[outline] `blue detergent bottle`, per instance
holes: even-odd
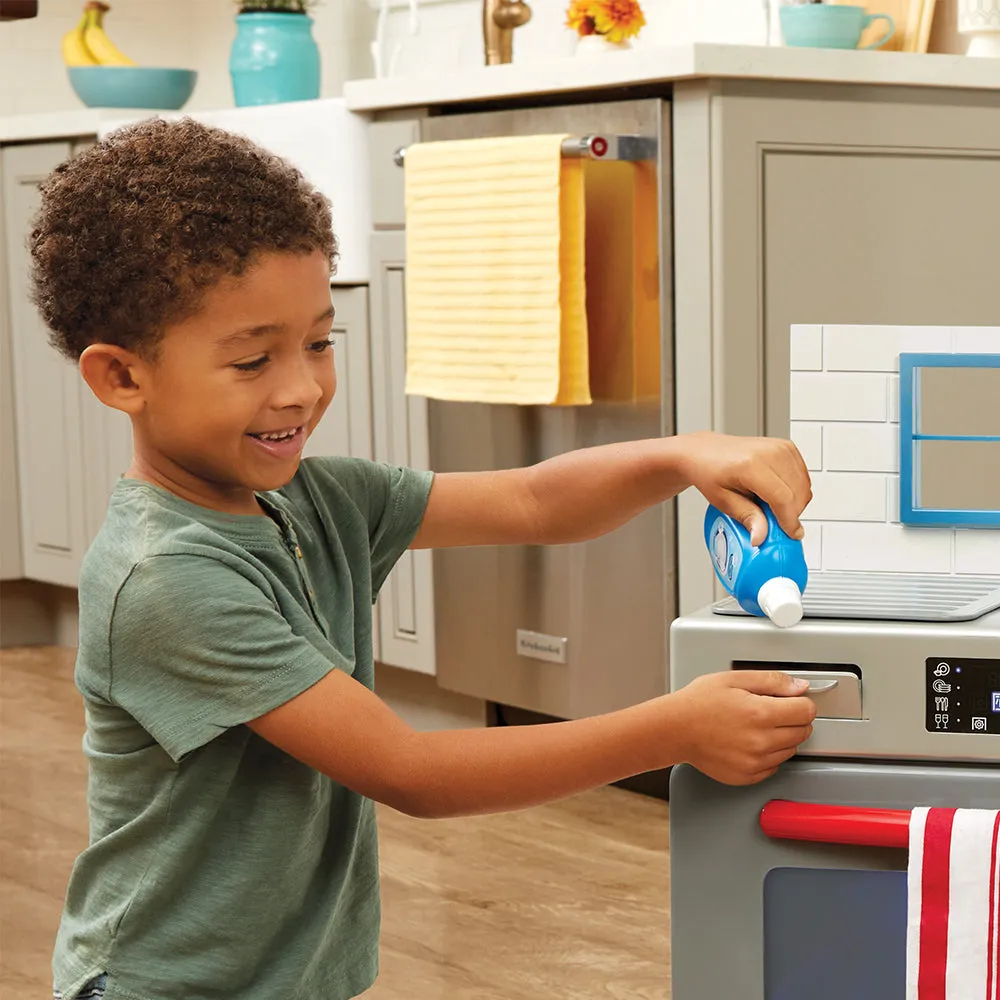
[[[791,538],[782,530],[769,506],[757,500],[767,519],[768,533],[762,545],[756,547],[751,544],[749,531],[739,521],[710,505],[706,513],[704,524],[705,539],[717,575],[728,592],[733,595],[744,610],[753,615],[768,618],[781,629],[793,626],[803,618],[802,595],[807,584],[808,572],[801,542]]]

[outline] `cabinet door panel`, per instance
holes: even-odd
[[[5,238],[9,271],[10,313],[14,369],[17,443],[21,501],[24,572],[28,578],[75,587],[86,540],[86,531],[82,484],[82,444],[80,414],[80,380],[77,371],[54,351],[48,342],[48,332],[36,308],[30,303],[28,249],[24,246],[32,219],[40,203],[39,182],[71,153],[70,144],[61,142],[6,148],[3,153],[3,199],[5,207]]]
[[[373,255],[371,295],[373,420],[376,461],[422,469],[429,468],[429,449],[426,399],[405,396],[405,238],[402,232],[374,233],[372,240]],[[405,552],[383,587],[380,603],[381,662],[429,674],[435,674],[434,635],[433,573],[431,552],[423,550]]]
[[[123,413],[109,408],[97,399],[85,384],[79,384],[80,401],[79,416],[85,456],[82,471],[82,492],[85,517],[85,545],[89,546],[100,529],[105,519],[109,497],[117,480],[130,467],[132,456],[132,432],[130,419]]]
[[[0,580],[17,579],[23,576],[19,483],[15,432],[14,381],[12,367],[11,334],[6,303],[10,301],[7,286],[7,267],[3,220],[2,200],[0,200],[0,509],[3,515],[0,521]]]
[[[331,291],[336,314],[332,327],[337,378],[337,390],[328,410],[307,443],[304,455],[339,455],[372,459],[372,443],[370,375],[370,352],[368,330],[368,293],[365,287],[335,288]]]
[[[366,287],[335,287],[331,294],[336,313],[332,328],[337,379],[337,390],[328,410],[307,443],[303,455],[344,455],[371,460],[373,455],[371,401],[370,343],[368,322],[368,291]],[[374,609],[372,633],[374,659],[378,660],[380,652],[379,610]]]

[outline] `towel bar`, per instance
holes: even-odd
[[[606,160],[636,161],[656,159],[658,145],[656,138],[640,135],[588,135],[568,138],[563,141],[561,149],[562,157]],[[400,147],[395,150],[393,158],[396,165],[402,167],[405,161],[406,147]]]
[[[827,805],[777,800],[772,800],[763,807],[760,817],[760,828],[768,837],[830,843],[902,848],[908,848],[910,811],[902,810]]]

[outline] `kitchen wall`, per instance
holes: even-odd
[[[482,65],[484,60],[481,21],[481,0],[419,0],[420,27],[418,36],[409,35],[408,0],[390,0],[390,14],[385,48],[388,58],[398,45],[394,75],[412,75],[455,68],[469,68]],[[723,42],[763,43],[765,39],[764,0],[641,0],[647,23],[637,44],[648,46],[676,44],[693,40]],[[515,31],[514,62],[527,64],[574,53],[575,35],[564,26],[567,0],[530,0],[533,18]],[[368,0],[376,7],[381,0]]]
[[[229,49],[235,33],[234,16],[238,10],[234,0],[112,0],[105,27],[117,46],[141,64],[190,68],[199,71],[199,81],[186,110],[233,107],[228,68]],[[79,20],[84,0],[41,0],[38,18],[0,24],[0,116],[82,108],[69,84],[60,53],[60,37]],[[375,14],[368,0],[325,0],[315,9],[313,33],[320,47],[322,62],[322,97],[338,96],[346,79],[371,76],[370,41],[374,33]]]
[[[899,523],[899,392],[898,355],[902,352],[959,353],[1000,353],[1000,327],[922,327],[794,326],[791,335],[791,434],[811,470],[814,498],[805,513],[806,538],[804,544],[811,570],[893,570],[901,572],[995,575],[1000,564],[1000,529],[953,529],[904,526]]]
[[[229,49],[234,33],[235,0],[115,0],[106,25],[115,43],[141,64],[192,68],[199,71],[199,80],[188,110],[232,107],[232,96],[227,66]],[[78,21],[83,0],[41,0],[39,18],[0,24],[0,116],[75,109],[81,106],[69,85],[59,52],[60,37]],[[385,61],[395,58],[394,75],[411,75],[482,66],[481,0],[419,0],[419,32],[411,36],[408,0],[391,0],[384,41]],[[696,41],[751,44],[763,41],[765,29],[763,0],[642,0],[648,25],[637,43],[647,47]],[[339,96],[344,80],[372,76],[371,47],[381,0],[322,0],[314,12],[314,34],[320,46],[323,63],[322,97]],[[532,0],[533,19],[515,33],[515,64],[542,61],[574,52],[575,38],[564,26],[566,0]],[[962,53],[968,41],[955,32],[955,0],[938,0],[931,50]]]
[[[387,60],[394,47],[398,47],[394,75],[414,75],[482,65],[481,0],[419,0],[419,35],[409,36],[409,0],[390,0],[386,44]],[[765,0],[640,0],[647,23],[635,45],[662,46],[698,42],[763,44],[766,36]],[[533,13],[531,22],[515,31],[514,62],[524,64],[573,53],[576,38],[564,25],[567,0],[529,0]],[[963,53],[969,42],[956,31],[956,0],[938,0],[930,51]],[[878,0],[867,0],[868,9],[878,10]],[[375,8],[382,0],[367,0]]]

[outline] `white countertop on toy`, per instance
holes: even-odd
[[[708,44],[690,44],[664,48],[641,48],[598,56],[564,58],[511,64],[438,74],[348,81],[343,89],[348,108],[358,111],[466,103],[545,94],[568,93],[709,78],[986,90],[1000,92],[1000,59],[958,56]]]

